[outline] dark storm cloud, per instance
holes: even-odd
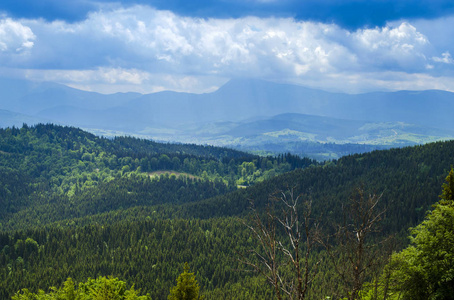
[[[119,1],[105,0],[74,0],[70,1],[52,0],[3,0],[0,4],[0,10],[15,18],[43,18],[48,21],[63,20],[70,22],[79,21],[85,19],[88,13],[96,10],[105,5],[113,6],[117,5],[126,6],[140,4],[154,7],[161,10],[168,10],[183,16],[206,18],[238,18],[247,16],[268,17],[290,17],[300,20],[316,21],[326,23],[334,23],[344,28],[353,29],[368,27],[383,26],[388,21],[403,19],[431,19],[454,14],[454,0],[423,0],[419,1],[409,0],[284,0],[277,1],[273,0],[201,0],[197,1],[177,0],[123,0]]]

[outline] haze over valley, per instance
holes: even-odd
[[[136,93],[118,93],[108,95],[83,91],[57,84],[3,79],[1,83],[2,126],[20,126],[24,123],[32,124],[48,122],[80,127],[95,133],[108,136],[119,135],[131,135],[164,141],[215,145],[265,153],[278,153],[289,152],[303,156],[332,159],[346,154],[425,143],[440,140],[447,140],[454,137],[453,121],[450,112],[454,107],[454,93],[434,90],[386,92],[359,94],[332,93],[288,84],[278,84],[261,80],[241,79],[231,80],[214,92],[202,94],[180,93],[167,91],[143,95]]]

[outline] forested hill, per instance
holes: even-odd
[[[313,200],[313,210],[330,221],[342,218],[342,206],[349,201],[351,193],[355,188],[362,187],[370,193],[383,194],[382,205],[388,207],[385,222],[385,229],[391,232],[403,230],[420,222],[435,201],[437,201],[445,178],[454,162],[454,141],[430,143],[426,145],[396,149],[376,151],[366,154],[345,156],[337,161],[322,166],[293,171],[271,179],[242,191],[238,191],[196,203],[187,204],[179,208],[178,214],[182,217],[208,218],[216,216],[226,216],[241,215],[247,213],[250,199],[254,200],[255,207],[265,207],[270,194],[289,188],[294,188],[297,194],[302,193],[310,196]]]
[[[392,235],[405,236],[408,228],[419,223],[437,200],[450,167],[454,165],[454,141],[433,143],[421,146],[387,150],[349,156],[321,165],[312,160],[286,155],[275,157],[259,157],[227,149],[192,145],[168,145],[127,137],[112,139],[100,138],[75,128],[50,125],[38,125],[31,127],[1,129],[0,135],[0,299],[8,299],[21,288],[28,288],[33,292],[43,289],[48,292],[51,286],[60,286],[69,276],[77,282],[84,282],[89,278],[113,275],[157,299],[165,299],[186,261],[195,272],[203,294],[209,299],[271,299],[274,293],[259,274],[240,272],[244,267],[238,260],[238,254],[258,247],[251,232],[243,224],[249,217],[251,199],[259,212],[264,212],[271,194],[293,188],[296,193],[304,193],[312,198],[312,216],[325,228],[341,223],[344,215],[342,210],[356,188],[361,187],[369,194],[383,194],[379,206],[387,209],[376,237]],[[314,280],[307,299],[320,299],[342,295],[344,287],[322,250],[316,247],[310,258],[311,262],[321,260],[320,273]],[[398,240],[397,247],[402,247],[406,242],[406,238]]]
[[[335,216],[339,215],[341,204],[347,200],[354,187],[363,186],[370,192],[383,193],[383,203],[389,206],[387,222],[394,224],[393,231],[411,226],[419,222],[436,198],[440,187],[449,169],[454,163],[454,142],[439,142],[420,146],[374,152],[362,155],[351,155],[318,167],[315,161],[290,155],[264,158],[229,149],[216,147],[178,144],[164,144],[128,137],[111,139],[101,138],[76,128],[51,125],[39,125],[32,127],[0,129],[0,217],[0,229],[7,230],[51,223],[55,221],[94,216],[100,220],[110,218],[106,213],[115,212],[117,219],[146,216],[151,212],[159,213],[162,217],[206,218],[243,215],[248,212],[249,200],[254,199],[259,208],[272,192],[294,187],[298,193],[310,194],[314,201],[314,209]],[[235,191],[238,186],[251,185],[248,189]],[[298,170],[279,176],[273,176],[294,170]],[[89,217],[83,224],[91,222]]]
[[[86,148],[88,152],[107,152],[121,157],[125,156],[142,157],[146,155],[167,154],[200,156],[211,158],[221,159],[225,157],[232,158],[249,158],[254,157],[247,153],[225,148],[210,146],[204,146],[192,144],[159,143],[154,141],[129,137],[116,137],[112,139],[103,138],[74,127],[62,126],[50,124],[40,124],[33,126],[29,126],[24,124],[22,128],[13,127],[0,129],[0,135],[2,138],[2,147],[4,152],[18,153],[22,153],[33,150],[33,146],[38,146],[41,148],[49,148],[56,147],[62,150],[72,151],[79,150]],[[28,141],[29,145],[25,145]]]
[[[102,138],[73,127],[40,124],[32,127],[12,128],[0,129],[0,228],[8,229],[28,226],[22,222],[28,220],[33,224],[44,224],[58,220],[95,214],[117,209],[143,205],[150,205],[188,202],[204,199],[236,189],[238,185],[247,186],[285,172],[298,168],[305,168],[318,162],[287,154],[274,157],[261,157],[238,151],[219,147],[182,144],[165,144],[129,137],[119,137],[112,139]],[[40,217],[30,218],[29,213]]]

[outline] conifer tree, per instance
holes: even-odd
[[[195,277],[194,273],[189,273],[189,267],[186,261],[184,268],[184,272],[180,274],[177,280],[177,285],[171,288],[170,293],[167,300],[184,300],[203,299],[203,297],[199,296],[199,286]]]
[[[447,177],[446,178],[446,183],[444,183],[442,187],[443,189],[442,195],[438,196],[442,199],[442,203],[451,201],[451,203],[454,199],[454,170],[452,167],[451,170]]]

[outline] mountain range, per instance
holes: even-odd
[[[454,138],[452,114],[454,107],[454,93],[439,90],[384,92],[356,94],[333,93],[299,86],[248,79],[231,80],[214,92],[202,94],[181,93],[167,91],[143,95],[136,93],[119,93],[107,95],[79,90],[55,83],[38,83],[20,80],[0,79],[0,106],[2,119],[0,127],[29,123],[50,122],[81,127],[93,132],[107,135],[116,134],[126,134],[167,141],[202,143],[236,147],[248,150],[290,151],[295,152],[291,143],[346,144],[358,144],[388,147],[417,144]],[[265,145],[280,145],[277,149]]]

